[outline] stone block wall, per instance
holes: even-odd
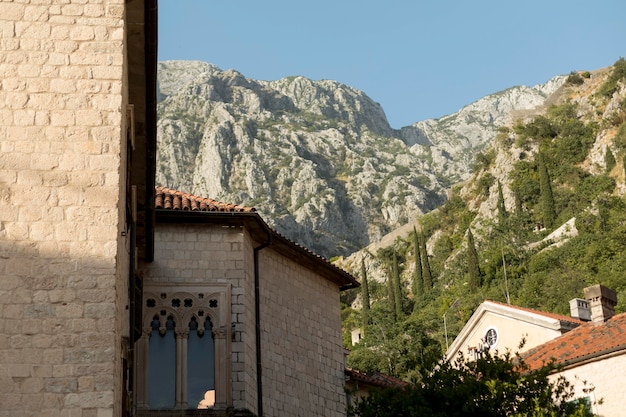
[[[263,406],[265,415],[286,415],[338,417],[345,416],[344,371],[339,294],[338,287],[297,262],[282,255],[269,246],[259,251],[260,291],[262,338]],[[155,238],[155,261],[143,266],[144,288],[189,288],[197,289],[218,285],[229,285],[231,297],[230,316],[231,399],[233,408],[257,412],[257,387],[254,298],[254,248],[261,244],[253,241],[245,228],[203,224],[157,224]]]
[[[251,313],[254,318],[254,310],[250,311],[247,306],[253,296],[248,293],[254,288],[250,286],[251,262],[249,254],[245,247],[245,231],[239,227],[224,227],[217,225],[185,224],[158,224],[155,231],[155,254],[153,263],[142,265],[145,292],[159,288],[165,291],[173,291],[180,288],[194,292],[210,291],[227,291],[230,295],[230,305],[224,311],[229,315],[223,323],[214,323],[226,328],[229,336],[228,354],[230,378],[227,383],[230,391],[227,395],[229,405],[242,409],[249,406],[245,400],[247,389],[243,382],[246,372],[250,372],[250,365],[246,366],[245,359],[250,349],[254,349],[254,335],[248,333],[255,330],[249,328],[247,318]]]
[[[341,318],[338,286],[298,263],[277,253],[269,248],[260,252],[262,346],[264,413],[269,416],[283,415],[315,417],[333,417],[346,416],[346,399],[344,391],[344,360],[341,336]]]
[[[56,1],[4,1],[0,2],[0,416],[36,416],[104,417],[121,415],[122,394],[121,379],[122,336],[126,320],[124,310],[128,256],[121,233],[124,221],[122,197],[124,178],[123,167],[126,95],[125,91],[124,0]]]

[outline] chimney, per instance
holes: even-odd
[[[603,323],[612,317],[615,313],[615,306],[617,303],[617,295],[615,291],[599,284],[585,288],[584,291],[585,299],[589,302],[591,313],[591,318],[594,323]]]
[[[589,309],[589,304],[586,300],[578,298],[570,300],[569,305],[570,303],[570,311],[571,317],[584,321],[591,321],[591,313]]]

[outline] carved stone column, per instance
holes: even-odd
[[[175,409],[187,409],[187,345],[189,333],[188,329],[176,330],[176,398]]]
[[[213,329],[214,345],[215,359],[214,363],[215,397],[215,406],[221,408],[226,408],[231,402],[231,394],[232,396],[230,385],[231,378],[230,371],[230,365],[231,359],[228,353],[228,332],[226,327],[220,327],[222,328]]]
[[[133,384],[135,392],[135,402],[138,410],[144,410],[149,408],[148,401],[148,386],[147,382],[148,378],[148,350],[150,335],[152,331],[152,327],[143,327],[141,336],[137,341],[135,345],[135,353],[136,359],[134,378]]]

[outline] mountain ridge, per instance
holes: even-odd
[[[382,107],[360,90],[331,80],[314,81],[298,76],[272,81],[260,81],[247,78],[235,70],[223,71],[214,65],[197,61],[165,61],[158,65],[158,127],[157,184],[212,198],[255,206],[270,225],[286,236],[324,256],[347,255],[377,240],[394,229],[435,208],[443,202],[451,185],[468,179],[471,174],[474,156],[492,141],[500,127],[509,123],[510,110],[530,110],[542,105],[565,81],[566,76],[558,76],[544,84],[533,87],[514,87],[483,98],[462,108],[457,113],[395,129],[390,127]]]

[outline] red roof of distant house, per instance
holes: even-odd
[[[603,323],[588,322],[544,344],[531,349],[523,355],[526,363],[532,369],[537,369],[554,359],[556,364],[565,366],[588,360],[594,359],[605,355],[621,351],[626,354],[626,312],[615,316]]]
[[[586,322],[579,319],[564,315],[547,312],[523,307],[516,306],[491,300],[487,300],[488,302],[512,308],[517,310],[534,313],[546,317],[555,319],[560,321],[574,324],[578,326],[579,325],[586,323]]]
[[[255,208],[221,202],[207,198],[200,197],[190,194],[174,190],[164,187],[156,187],[155,209],[185,210],[198,211],[238,212],[256,212]]]
[[[350,379],[359,382],[368,384],[368,385],[380,388],[397,387],[399,388],[408,386],[408,383],[399,379],[385,374],[379,373],[368,374],[349,368],[345,368],[345,375]]]

